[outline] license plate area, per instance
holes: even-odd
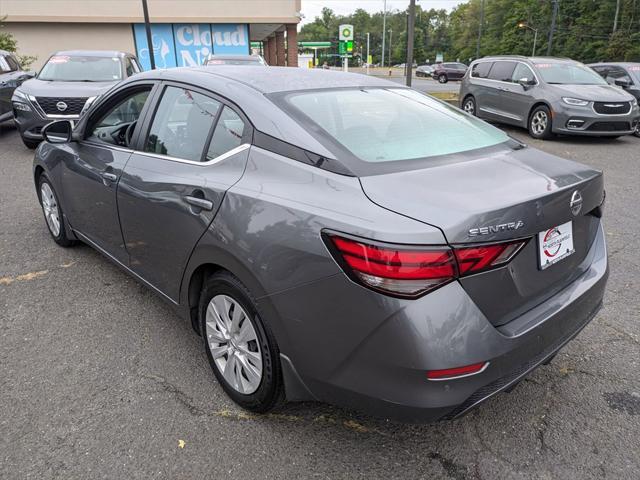
[[[570,221],[563,224],[538,233],[538,249],[539,269],[543,270],[557,263],[575,252],[573,239],[573,223]]]

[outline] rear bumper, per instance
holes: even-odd
[[[459,417],[495,394],[512,386],[554,354],[586,326],[601,306],[608,274],[607,258],[604,234],[601,226],[585,260],[589,265],[584,274],[553,297],[505,325],[494,327],[473,303],[457,281],[419,299],[411,301],[392,299],[375,294],[349,282],[341,275],[270,297],[276,309],[284,314],[285,335],[296,340],[283,352],[290,358],[299,378],[314,398],[382,417],[411,422],[425,422]],[[468,377],[445,381],[428,381],[426,371],[485,362],[491,362],[483,372]]]

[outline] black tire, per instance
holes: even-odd
[[[469,95],[464,99],[461,106],[464,111],[469,114],[475,116],[477,116],[477,108],[476,104],[475,99],[473,96]]]
[[[268,324],[263,322],[257,308],[257,304],[251,293],[238,278],[225,270],[211,275],[204,283],[199,302],[198,313],[198,318],[202,334],[204,347],[211,367],[218,381],[228,396],[241,407],[252,412],[263,413],[268,412],[284,402],[284,386],[278,346]],[[225,379],[215,362],[210,349],[206,326],[206,313],[208,305],[213,297],[222,294],[230,297],[239,304],[245,311],[256,332],[259,343],[262,360],[262,376],[259,386],[253,393],[247,394],[240,393]]]
[[[636,137],[640,138],[640,124],[636,129],[633,135]]]
[[[37,190],[38,197],[43,213],[48,230],[55,242],[62,247],[70,247],[76,244],[76,241],[70,238],[67,234],[64,219],[63,212],[58,200],[58,197],[53,186],[48,178],[44,173],[39,177],[38,184],[38,192]],[[47,184],[55,200],[55,206],[50,207],[57,211],[59,226],[59,232],[55,232],[50,225],[47,215],[45,205],[43,202],[43,184]]]
[[[26,147],[33,150],[33,149],[37,148],[41,141],[37,140],[32,140],[24,138],[26,137],[21,137],[23,142]]]
[[[545,140],[553,138],[552,127],[552,118],[551,113],[548,107],[544,105],[542,105],[535,108],[530,114],[528,122],[528,129],[529,133],[532,138]],[[541,123],[543,118],[545,119],[544,128],[541,128]]]
[[[448,78],[446,74],[442,74],[438,75],[438,82],[442,84],[444,84],[448,82]]]

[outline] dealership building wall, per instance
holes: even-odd
[[[297,66],[297,24],[300,20],[301,0],[148,0],[154,56],[157,67],[189,66],[198,65],[211,53],[226,54],[251,53],[251,42],[257,42],[270,65]],[[61,50],[79,49],[120,50],[137,54],[144,68],[150,65],[149,52],[143,20],[141,0],[119,0],[115,1],[95,0],[0,0],[0,18],[5,17],[5,30],[15,36],[20,54],[36,56],[32,69],[39,69],[54,51]]]

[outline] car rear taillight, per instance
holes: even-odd
[[[337,258],[346,272],[368,287],[396,295],[408,297],[415,297],[444,284],[454,279],[456,274],[455,260],[451,249],[447,247],[418,247],[372,244],[332,235],[330,237]]]
[[[523,240],[513,242],[469,247],[454,248],[460,275],[464,275],[476,273],[503,265],[510,261],[527,242]]]
[[[390,295],[408,298],[416,298],[461,276],[476,273],[501,266],[507,263],[513,258],[526,242],[521,240],[516,242],[457,248],[453,249],[447,246],[420,246],[387,244],[344,237],[328,233],[325,238],[332,253],[347,275],[355,281],[367,287]]]

